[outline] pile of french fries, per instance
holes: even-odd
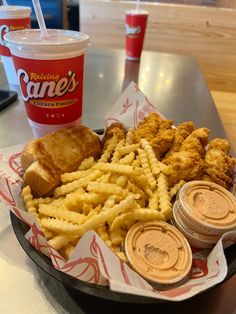
[[[51,197],[39,198],[34,198],[29,186],[25,186],[22,193],[27,211],[35,214],[49,245],[58,251],[67,260],[72,254],[79,239],[89,230],[94,230],[107,244],[115,253],[125,260],[125,257],[121,249],[121,244],[132,225],[139,221],[148,221],[157,220],[168,221],[172,214],[172,205],[171,200],[185,182],[181,181],[169,190],[167,180],[169,168],[157,159],[151,146],[147,140],[142,138],[138,143],[134,143],[134,129],[129,129],[124,140],[113,136],[103,151],[100,159],[96,160],[92,157],[85,159],[80,165],[77,172],[65,173],[61,176],[61,185],[54,189]]]

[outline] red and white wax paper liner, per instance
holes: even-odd
[[[123,123],[127,127],[136,128],[141,121],[151,112],[155,112],[159,114],[163,119],[166,119],[157,109],[156,107],[152,105],[146,96],[145,96],[134,82],[131,82],[125,90],[112,107],[105,117],[105,127],[109,126],[112,122],[119,122]]]
[[[111,290],[161,299],[176,301],[185,300],[223,281],[227,273],[227,265],[224,253],[224,247],[236,243],[236,231],[226,233],[216,245],[212,251],[208,250],[199,250],[193,249],[193,265],[189,279],[186,283],[176,288],[160,292],[156,290],[115,255],[95,232],[91,231],[87,232],[80,240],[71,258],[67,261],[47,243],[34,216],[25,211],[22,199],[19,195],[21,189],[22,179],[22,170],[20,166],[20,157],[24,144],[7,148],[0,150],[0,200],[22,220],[31,227],[25,236],[34,247],[42,252],[46,255],[51,257],[52,263],[55,268],[81,280],[96,284],[105,285],[109,285]],[[122,121],[128,127],[132,127],[137,126],[138,122],[145,116],[152,111],[156,111],[139,89],[132,83],[121,96],[112,109],[114,117],[112,120],[111,112],[106,118],[107,126],[112,121]]]

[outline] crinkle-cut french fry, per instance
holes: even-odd
[[[136,205],[137,203],[136,207],[138,208],[142,208],[147,207],[147,202],[143,199],[140,199],[136,200]]]
[[[130,165],[122,165],[118,163],[105,163],[99,162],[101,163],[97,163],[94,167],[95,169],[100,170],[106,172],[111,172],[129,176],[132,177],[143,175],[143,169],[141,168],[137,168]]]
[[[137,151],[137,149],[141,146],[138,144],[132,144],[130,145],[124,146],[120,148],[118,148],[118,150],[121,156],[126,155],[130,154],[129,153]]]
[[[70,182],[81,179],[82,178],[88,177],[89,173],[90,175],[92,170],[90,169],[82,171],[78,171],[67,173],[65,173],[61,175],[61,182],[64,183]]]
[[[104,205],[105,208],[109,207],[113,207],[116,203],[116,199],[115,195],[110,195],[105,202]]]
[[[68,210],[72,210],[77,208],[77,206],[84,202],[90,204],[99,204],[104,202],[106,198],[106,196],[104,195],[92,193],[88,193],[80,194],[73,193],[68,195],[67,196],[65,200],[64,205]]]
[[[134,140],[134,136],[135,132],[133,128],[129,128],[126,136],[125,145],[129,145],[133,144]]]
[[[79,171],[83,171],[91,168],[94,164],[94,157],[90,157],[88,158],[87,158],[83,160],[78,168]]]
[[[115,185],[117,184],[106,183],[94,182],[90,182],[87,187],[87,191],[95,193],[107,194],[110,195],[112,194],[119,195],[123,193],[123,189],[119,186]]]
[[[82,236],[85,232],[85,231],[81,225],[74,224],[64,220],[62,220],[58,218],[42,218],[41,221],[42,226],[53,232],[58,233],[68,234],[73,235]]]
[[[79,179],[61,186],[54,189],[54,196],[57,197],[62,196],[75,191],[76,190],[80,188],[85,188],[91,180],[92,181],[93,181],[100,177],[102,174],[102,172],[100,171],[94,171],[86,177]]]
[[[142,198],[146,199],[147,197],[147,196],[144,192],[143,190],[138,187],[133,183],[129,180],[127,185],[127,189],[134,194],[139,194],[141,198]]]
[[[152,190],[155,189],[155,188],[157,184],[155,179],[152,173],[148,160],[147,156],[145,151],[141,149],[138,149],[138,153],[140,157],[142,167],[143,167],[145,173],[149,184]]]
[[[125,220],[123,223],[122,227],[126,229],[128,231],[132,226],[134,224],[132,220]],[[120,229],[121,231],[124,229]]]
[[[140,141],[142,147],[146,153],[150,164],[151,170],[153,174],[154,175],[155,175],[159,174],[161,170],[160,169],[160,164],[156,157],[154,152],[151,146],[147,140],[143,138]]]
[[[167,221],[171,216],[172,214],[172,207],[170,195],[168,189],[168,183],[166,175],[165,175],[162,173],[160,173],[157,180],[158,182],[158,186],[159,204],[160,211],[165,217]]]
[[[71,244],[70,242],[64,249],[65,258],[68,260],[72,255],[75,249],[75,245]]]
[[[58,197],[63,196],[67,194],[71,193],[80,188],[85,188],[90,180],[87,178],[81,178],[81,179],[73,181],[73,182],[68,183],[64,185],[58,186],[60,187],[55,188],[53,192],[55,197]]]
[[[84,221],[85,221],[90,218],[94,215],[98,214],[101,210],[102,209],[102,205],[100,204],[98,205],[94,208],[91,206],[89,211],[86,216]]]
[[[122,188],[124,189],[126,186],[128,181],[128,177],[124,175],[122,175],[118,177],[116,181],[116,184]]]
[[[34,201],[30,186],[28,185],[24,187],[21,193],[23,197],[25,205],[27,211],[31,213],[37,213],[37,211]]]
[[[99,204],[94,208],[97,213],[98,213],[102,210],[103,206],[100,204]]]
[[[119,152],[119,147],[120,149],[123,145],[124,146],[125,141],[123,138],[117,145],[114,151],[111,161],[112,163],[116,163],[120,160],[121,156]]]
[[[39,205],[42,204],[48,204],[55,200],[55,198],[53,197],[44,197],[46,198],[41,197],[39,198],[35,198],[34,201],[35,206],[37,209]]]
[[[152,192],[152,191],[149,186],[147,178],[145,175],[139,175],[141,176],[136,176],[132,177],[132,180],[135,184],[136,185],[145,191],[146,194],[150,197],[151,197],[153,193]]]
[[[148,208],[156,210],[159,210],[159,196],[158,187],[153,193],[153,195],[150,199],[149,197],[149,201]]]
[[[116,217],[113,221],[111,227],[111,231],[117,230],[118,233],[120,229],[122,227],[125,221],[131,222],[134,223],[138,220],[143,221],[160,220],[165,221],[165,217],[162,213],[152,209],[146,208],[137,208],[139,209],[134,209],[131,211],[123,213]]]
[[[114,136],[110,141],[108,145],[103,152],[99,160],[98,159],[98,163],[103,162],[107,162],[110,158],[111,157],[116,146],[118,142],[118,140],[117,136]]]
[[[139,200],[141,196],[140,194],[131,192],[130,191],[126,191],[126,194],[129,195],[133,196],[135,200]]]
[[[46,228],[45,227],[41,227],[41,229],[45,238],[48,240],[54,237],[54,233],[50,231]],[[40,225],[41,225],[40,220],[38,220]]]
[[[102,226],[98,227],[96,231],[101,238],[105,241],[110,239],[108,231],[105,225],[100,225]]]
[[[97,182],[108,183],[110,179],[111,175],[111,173],[105,173],[105,174],[101,176],[101,177],[96,180]]]
[[[130,152],[130,153],[121,159],[119,161],[120,164],[131,165],[135,157],[135,153],[134,152]]]
[[[87,216],[92,209],[93,211],[93,207],[92,204],[84,203],[82,203],[82,214],[86,215]]]
[[[118,229],[116,229],[110,232],[110,239],[113,245],[118,245],[122,243],[124,239],[121,234],[120,230]]]
[[[73,235],[60,234],[55,236],[48,241],[48,244],[56,250],[58,250],[65,246],[72,241],[76,239],[78,239],[78,237]]]
[[[116,173],[107,172],[111,174],[109,181],[109,183],[116,184],[116,182],[120,175]]]
[[[153,175],[157,175],[161,172],[162,172],[167,175],[168,175],[172,172],[171,168],[166,165],[157,159],[153,150],[150,144],[149,143],[146,139],[141,139],[140,141],[143,148],[146,151],[151,168]]]
[[[85,219],[85,221],[89,219],[93,216],[97,214],[97,211],[93,208],[88,214]]]
[[[158,165],[162,173],[168,176],[169,175],[171,174],[173,170],[172,170],[170,166],[168,166],[163,163],[159,161],[158,160]]]
[[[132,166],[137,167],[141,167],[141,161],[139,155],[137,155],[135,160],[133,161]]]
[[[81,225],[85,231],[98,228],[99,225],[105,224],[106,221],[108,221],[112,220],[120,214],[130,209],[134,206],[135,202],[133,197],[131,196],[127,196],[127,198],[123,200],[118,204],[112,207],[113,208],[107,207],[109,208],[103,208],[100,213],[91,217],[91,218],[87,220]]]
[[[170,190],[169,192],[170,196],[170,198],[174,198],[172,197],[175,196],[183,185],[186,183],[184,180],[181,180],[173,186]]]
[[[52,202],[50,203],[49,204],[53,206],[63,206],[64,200],[65,200],[65,196],[64,196],[57,198],[53,198]]]
[[[70,211],[65,210],[60,208],[61,207],[55,207],[48,205],[42,205],[44,204],[40,205],[38,210],[41,215],[57,218],[68,221],[69,222],[77,224],[81,224],[85,219],[86,217],[85,215]]]

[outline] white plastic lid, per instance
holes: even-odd
[[[133,15],[149,15],[149,12],[144,10],[136,9],[131,9],[133,10],[129,10],[125,11],[126,14]]]
[[[32,11],[30,7],[24,6],[0,6],[0,18],[4,19],[8,19],[17,18],[17,19],[22,18],[26,18],[30,16],[31,12]]]
[[[50,29],[48,30],[50,38],[44,39],[41,38],[41,33],[39,29],[24,29],[26,30],[21,30],[7,33],[4,38],[8,47],[13,55],[33,59],[40,59],[44,60],[55,59],[62,59],[71,58],[82,54],[85,50],[89,44],[89,36],[84,33],[73,31],[57,29]]]

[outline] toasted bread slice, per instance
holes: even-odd
[[[101,152],[101,143],[99,137],[93,131],[86,127],[81,125],[68,128],[58,131],[41,138],[37,139],[26,145],[22,154],[21,161],[22,167],[25,171],[24,178],[24,183],[30,185],[33,194],[37,196],[42,196],[47,194],[60,183],[60,177],[62,173],[74,171],[77,169],[82,160],[91,156],[98,157]]]

